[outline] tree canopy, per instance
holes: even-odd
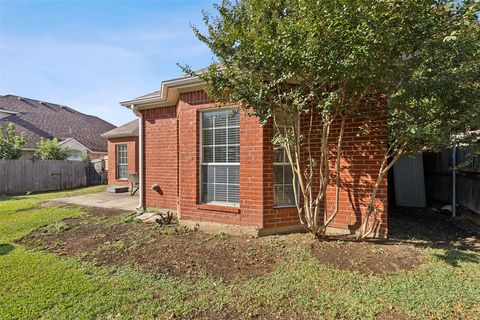
[[[421,0],[245,0],[236,2],[224,1],[216,7],[216,14],[203,13],[207,33],[194,26],[195,35],[209,47],[216,58],[208,70],[197,75],[206,81],[208,95],[219,103],[239,102],[264,125],[272,121],[278,129],[278,123],[287,124],[287,130],[277,130],[275,140],[286,148],[304,201],[303,205],[297,203],[300,219],[312,233],[321,234],[331,220],[318,223],[318,209],[325,199],[324,194],[330,175],[339,177],[342,137],[337,134],[338,144],[335,170],[327,165],[328,141],[331,135],[330,126],[337,118],[342,120],[358,115],[359,107],[372,101],[385,100],[388,125],[388,145],[375,187],[394,162],[402,155],[437,149],[448,145],[454,135],[477,127],[480,116],[480,25],[478,19],[479,1]],[[298,132],[295,125],[301,117],[319,118],[322,122],[322,151],[317,160],[309,154],[306,168],[300,168],[300,150],[308,150],[309,130]],[[314,170],[320,172],[321,180],[318,196],[308,199]],[[184,71],[194,74],[187,66]]]
[[[58,145],[58,138],[48,139],[41,138],[37,144],[33,156],[34,159],[43,160],[65,160],[71,155],[71,151],[69,147],[63,148]]]
[[[0,127],[0,160],[10,160],[17,159],[21,156],[22,152],[22,148],[26,145],[26,138],[21,134],[16,133],[15,127],[14,127],[13,123],[9,123],[6,128]]]

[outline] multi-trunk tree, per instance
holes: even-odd
[[[376,193],[386,173],[400,156],[438,148],[448,144],[453,134],[468,131],[473,125],[472,120],[479,115],[480,77],[478,2],[464,2],[424,0],[356,0],[244,0],[234,2],[224,1],[215,7],[218,13],[212,15],[204,13],[205,33],[193,26],[196,36],[210,48],[216,60],[206,71],[197,74],[187,67],[182,67],[186,72],[197,75],[206,81],[208,95],[218,103],[239,103],[252,115],[258,117],[263,125],[272,123],[275,129],[274,143],[284,147],[293,171],[293,182],[299,218],[303,226],[317,237],[324,235],[327,227],[338,213],[342,166],[344,129],[347,121],[371,110],[367,117],[382,119],[388,123],[388,140],[378,174],[373,181],[362,225],[357,234],[360,239],[371,234],[377,226]],[[333,209],[325,205],[328,185],[334,185],[335,197]],[[312,138],[320,136],[319,149],[312,153]],[[380,105],[381,109],[369,108],[372,104]]]

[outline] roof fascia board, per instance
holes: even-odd
[[[134,105],[136,110],[149,109],[149,108],[160,107],[175,105],[178,98],[179,93],[192,88],[197,87],[202,88],[205,86],[205,82],[197,77],[192,77],[188,76],[169,80],[162,82],[160,95],[153,97],[146,98],[142,99],[136,99],[119,103],[123,106],[130,108]]]
[[[135,133],[131,132],[127,132],[129,133],[105,134],[101,134],[101,136],[108,139],[113,138],[131,137],[136,136],[134,137],[138,137],[139,136],[138,132]]]
[[[0,108],[0,113],[4,113],[14,115],[20,113],[18,112],[12,111],[1,109]]]

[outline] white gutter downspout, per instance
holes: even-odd
[[[143,154],[143,130],[144,132],[143,125],[143,116],[141,112],[140,112],[136,109],[134,104],[132,104],[131,107],[132,111],[139,117],[139,151],[138,149],[139,157],[138,155],[139,161],[139,167],[138,165],[139,171],[139,202],[137,208],[136,208],[139,213],[144,211],[145,209],[143,203],[144,198],[143,167],[143,163],[144,159]]]

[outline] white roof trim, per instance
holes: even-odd
[[[18,114],[19,112],[4,110],[5,109],[0,109],[0,113],[4,113],[14,115],[14,114]]]
[[[191,89],[197,87],[200,89],[204,88],[205,82],[196,76],[184,76],[179,78],[163,81],[161,85],[161,90],[159,94],[153,97],[139,98],[127,101],[120,102],[121,105],[130,108],[134,106],[136,110],[140,110],[155,107],[162,107],[175,105],[178,99],[179,94],[187,89]]]

